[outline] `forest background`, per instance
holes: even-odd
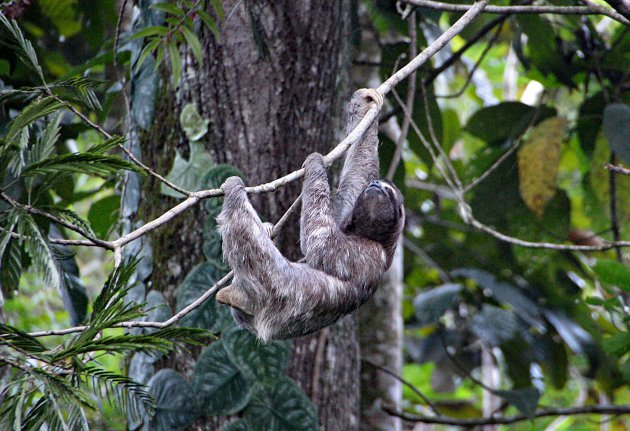
[[[0,2],[0,429],[285,430],[427,430],[466,429],[625,430],[630,428],[630,340],[628,247],[630,243],[630,8],[624,0],[486,2],[411,0],[249,1],[14,0]],[[299,259],[297,206],[302,162],[310,152],[329,153],[332,164],[378,115],[382,176],[393,179],[405,196],[407,226],[394,262],[376,296],[358,312],[312,336],[262,345],[234,324],[226,308],[215,303],[212,295],[229,281],[229,268],[222,262],[215,220],[221,205],[219,185],[230,175],[242,175],[261,218],[274,223],[277,244],[289,258]],[[387,96],[382,111],[374,109],[345,141],[344,108],[354,89],[376,87]]]

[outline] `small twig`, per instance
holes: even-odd
[[[620,241],[620,232],[618,220],[617,203],[617,199],[616,175],[614,171],[610,170],[609,173],[609,206],[611,222],[611,229],[614,241]],[[620,247],[615,247],[615,252],[617,260],[620,262],[622,261],[622,255]],[[609,165],[614,166],[616,157],[613,151],[611,152]]]
[[[361,359],[361,362],[365,363],[389,375],[403,384],[413,391],[417,395],[421,398],[426,405],[437,415],[440,415],[440,413],[437,406],[423,393],[414,385],[396,373],[381,365],[375,363],[367,359]]]
[[[603,14],[623,23],[627,24],[630,14],[625,15],[621,13],[617,10],[604,7],[593,2],[589,0],[581,0],[587,7],[595,12]],[[626,1],[626,8],[630,13],[630,6],[628,6]],[[611,1],[607,2],[613,6],[614,6]]]
[[[523,414],[519,414],[511,416],[503,416],[463,419],[444,416],[424,416],[412,414],[391,408],[387,406],[383,406],[383,410],[390,414],[408,421],[430,424],[436,424],[449,425],[469,428],[486,425],[490,425],[511,424],[536,418],[555,416],[569,416],[589,414],[602,414],[621,415],[630,414],[630,405],[593,405],[587,406],[564,408],[554,408],[540,409],[530,416]]]
[[[468,223],[479,230],[489,234],[499,240],[523,247],[532,248],[573,251],[603,251],[612,249],[618,247],[630,247],[630,241],[617,241],[605,242],[601,245],[597,246],[581,245],[574,245],[540,242],[527,241],[512,237],[499,232],[488,226],[480,222],[472,216],[468,208],[469,214],[468,213],[469,219]]]
[[[478,59],[473,66],[470,71],[467,71],[467,77],[465,82],[461,88],[456,92],[452,94],[442,95],[436,95],[435,98],[457,98],[461,96],[468,87],[472,81],[473,77],[475,73],[482,63],[486,56],[497,40],[501,32],[503,25],[505,21],[504,20],[499,23],[498,28],[490,40],[484,48],[481,54]]]
[[[484,9],[483,13],[502,14],[548,14],[571,15],[605,15],[624,24],[630,24],[630,21],[620,14],[609,8],[602,7],[598,8],[594,8],[591,6],[524,6],[517,5],[513,6],[488,6]],[[442,11],[459,12],[467,11],[474,7],[476,3],[472,5],[454,4],[430,0],[402,0],[405,2],[420,7]]]
[[[404,141],[407,137],[408,132],[415,99],[416,83],[416,73],[412,72],[409,77],[406,99],[406,111],[401,128],[400,134],[397,140],[395,151],[386,175],[386,178],[391,181],[398,166],[401,159]],[[408,20],[410,42],[409,47],[409,58],[415,58],[417,54],[417,41],[416,18],[415,12],[412,12]]]
[[[493,162],[493,164],[478,177],[473,180],[468,185],[464,187],[463,191],[464,195],[474,188],[485,179],[492,173],[511,155],[520,147],[520,140],[514,143],[509,149]]]
[[[420,247],[407,238],[405,237],[403,242],[405,247],[418,256],[430,267],[436,270],[441,280],[445,283],[450,283],[451,279],[447,272],[432,258]]]
[[[452,39],[474,20],[484,9],[489,1],[485,0],[480,0],[470,7],[455,23],[424,50],[404,67],[397,72],[379,86],[377,90],[382,94],[386,94],[402,80],[406,78],[440,50]]]
[[[98,244],[96,244],[89,240],[74,240],[55,238],[49,238],[49,243],[67,246],[75,246],[98,247],[102,247]],[[10,236],[13,238],[23,240],[28,240],[33,239],[29,236],[21,235],[15,232],[11,232],[4,228],[0,226],[0,231],[6,232]]]
[[[454,192],[459,195],[463,186],[463,185],[448,155],[447,155],[438,139],[433,126],[433,122],[430,111],[426,85],[423,83],[421,87],[421,92],[427,125],[431,139],[435,148],[436,148],[451,175],[451,179],[456,184],[453,188]]]
[[[624,175],[630,176],[630,169],[625,168],[622,166],[610,163],[605,165],[605,168],[610,171],[616,173]]]
[[[319,398],[320,384],[320,379],[322,368],[323,361],[325,356],[325,348],[327,343],[327,339],[330,331],[329,327],[325,327],[320,331],[318,335],[317,346],[314,360],[312,377],[311,382],[312,380],[311,400],[312,398],[316,403]]]
[[[193,193],[184,189],[171,182],[157,173],[147,166],[134,156],[132,152],[123,145],[119,144],[118,147],[128,156],[131,161],[145,171],[149,175],[154,177],[158,180],[174,190],[184,195],[189,196]],[[46,90],[48,95],[64,105],[68,109],[80,118],[83,122],[103,135],[107,139],[111,139],[113,136],[106,131],[99,125],[91,121],[89,118],[79,111],[71,104],[60,98],[55,95],[47,88]]]
[[[30,205],[20,203],[9,196],[5,192],[0,192],[0,198],[12,206],[23,210],[31,214],[41,216],[82,236],[95,245],[111,250],[112,248],[111,244],[106,241],[101,240],[91,235],[81,228],[75,225]]]
[[[467,50],[473,46],[495,27],[504,23],[510,15],[508,14],[498,17],[484,25],[472,38],[468,39],[464,45],[454,53],[446,60],[437,67],[431,71],[425,80],[425,85],[427,85],[434,81],[440,74],[449,68],[459,60]]]
[[[190,16],[196,9],[200,3],[201,0],[197,0],[193,5],[180,20],[176,25],[165,34],[164,38],[168,38],[175,32],[179,30],[179,29]]]
[[[122,20],[124,13],[128,0],[123,0],[122,4],[119,11],[115,34],[113,53],[114,54],[113,59],[113,66],[116,68],[118,65],[117,61],[117,57],[121,28]]]

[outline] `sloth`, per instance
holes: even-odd
[[[222,238],[224,258],[235,273],[232,284],[217,293],[217,301],[230,306],[235,321],[263,341],[296,337],[309,334],[329,325],[358,308],[373,295],[385,271],[391,264],[396,245],[404,224],[403,198],[400,192],[391,182],[377,179],[379,171],[378,152],[378,124],[375,119],[361,141],[350,147],[342,169],[338,190],[332,198],[324,159],[321,154],[313,153],[305,160],[300,227],[300,244],[304,259],[299,262],[291,262],[281,254],[270,237],[269,224],[263,224],[248,199],[242,180],[238,177],[229,177],[221,187],[224,192],[224,204],[217,220]],[[347,132],[353,130],[369,109],[371,101],[382,106],[382,95],[372,88],[356,91],[348,107]]]

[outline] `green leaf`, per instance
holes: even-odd
[[[213,34],[215,39],[218,41],[220,40],[220,31],[215,21],[208,13],[203,10],[199,9],[197,13],[206,26]]]
[[[519,102],[504,102],[499,104],[481,109],[475,112],[469,120],[464,129],[465,130],[492,145],[502,145],[505,140],[511,139],[515,139],[525,132],[530,125],[533,126],[545,119],[555,115],[555,110],[547,107],[536,108]]]
[[[202,51],[201,44],[199,40],[195,34],[189,29],[185,26],[182,26],[181,29],[184,36],[186,40],[188,46],[191,50],[197,61],[200,67],[203,65],[203,56]]]
[[[86,290],[80,278],[80,272],[74,255],[65,247],[57,245],[53,245],[57,259],[57,265],[59,269],[61,277],[61,293],[64,306],[70,317],[70,321],[72,325],[78,325],[84,322],[87,314],[88,299]],[[56,236],[60,236],[55,226],[51,226],[51,231]]]
[[[601,281],[608,284],[616,286],[625,291],[630,291],[630,267],[627,266],[617,261],[605,259],[598,259],[593,269]]]
[[[208,415],[229,415],[237,412],[247,405],[251,396],[251,386],[236,366],[231,361],[221,339],[207,347],[198,358],[193,377],[193,386],[202,406],[204,406],[204,413]]]
[[[222,21],[225,19],[225,15],[224,10],[222,4],[220,0],[211,0],[211,3],[214,10],[219,20]]]
[[[137,39],[149,36],[164,36],[168,34],[168,28],[163,26],[149,26],[142,29],[134,33],[131,39]]]
[[[199,417],[200,411],[198,400],[191,386],[185,378],[180,374],[171,369],[162,369],[148,382],[149,391],[155,400],[155,414],[151,421],[151,430],[166,431],[183,430],[189,426]]]
[[[255,336],[248,332],[239,328],[235,329],[227,333],[224,339],[224,346],[231,360],[238,368],[245,377],[251,381],[256,382],[267,381],[271,382],[282,374],[287,365],[291,346],[290,341],[273,341],[268,343],[262,344],[257,340]]]
[[[41,0],[37,3],[42,14],[50,20],[60,34],[65,37],[70,37],[75,35],[82,29],[81,21],[77,13],[77,4],[76,0]]]
[[[180,114],[180,124],[187,137],[190,141],[197,141],[207,133],[208,129],[209,120],[202,117],[198,111],[195,103],[189,103],[185,105]]]
[[[165,12],[178,16],[184,16],[185,12],[180,8],[173,4],[163,3],[157,3],[149,6],[150,8],[164,11]]]
[[[496,394],[503,398],[518,409],[522,413],[531,419],[536,411],[540,397],[540,394],[538,390],[530,387],[531,388],[527,388],[508,390],[500,390],[496,391]]]
[[[516,20],[519,26],[527,36],[527,46],[529,50],[531,61],[542,74],[546,76],[552,74],[558,81],[563,83],[570,88],[574,88],[575,84],[572,79],[574,68],[562,51],[559,43],[552,43],[549,41],[557,41],[560,37],[554,30],[553,26],[539,15],[519,15]]]
[[[621,357],[630,351],[630,332],[623,332],[614,335],[603,340],[602,344],[605,351],[610,354]]]
[[[249,423],[256,424],[256,428],[260,430],[289,431],[310,431],[319,429],[318,418],[312,403],[297,384],[285,376],[281,376],[269,386],[265,385],[259,385],[245,411],[244,417]]]
[[[181,59],[178,47],[175,43],[169,43],[168,46],[169,58],[170,58],[172,77],[173,75],[172,83],[174,87],[177,87],[179,84],[181,72]]]
[[[419,321],[420,325],[426,325],[438,322],[444,313],[455,306],[459,299],[459,293],[462,289],[462,284],[457,284],[448,283],[423,292],[415,297],[413,301],[414,310],[416,317]]]
[[[502,342],[510,340],[517,334],[518,324],[514,315],[504,309],[487,304],[483,304],[481,312],[474,315],[471,321],[470,330],[487,345],[494,347],[499,346]]]
[[[120,196],[116,195],[112,195],[103,198],[93,203],[90,207],[87,217],[94,231],[99,238],[106,238],[111,228],[118,220],[120,204]]]
[[[152,40],[144,47],[139,56],[134,66],[134,71],[137,72],[148,57],[150,55],[151,55],[158,45],[161,44],[162,40],[158,38]],[[159,64],[159,62],[156,62],[156,68]]]
[[[630,106],[619,103],[607,105],[604,111],[603,122],[603,127],[604,133],[613,152],[625,163],[630,165]]]
[[[202,142],[190,141],[190,157],[188,162],[176,152],[175,158],[172,169],[167,176],[167,179],[185,189],[194,191],[199,189],[203,175],[213,163],[210,153],[206,151]],[[181,198],[185,197],[162,183],[160,193],[168,196]]]

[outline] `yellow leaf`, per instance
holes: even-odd
[[[534,128],[518,151],[519,185],[520,194],[527,207],[540,218],[543,214],[546,206],[556,193],[556,178],[561,157],[561,151],[566,121],[559,117],[552,117],[541,122]]]

